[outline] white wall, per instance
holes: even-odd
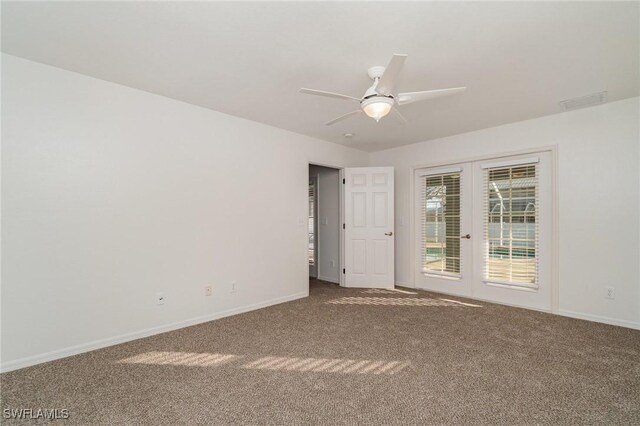
[[[369,154],[63,70],[2,55],[2,370],[7,370],[308,294],[306,253],[307,179],[309,162],[339,167],[368,165]],[[396,281],[410,285],[409,252],[409,167],[557,144],[559,157],[560,219],[560,310],[564,314],[632,326],[640,324],[640,194],[638,104],[637,98],[375,153],[371,157],[373,165],[396,166]],[[604,285],[616,286],[616,300],[602,298]],[[165,293],[166,305],[155,305],[156,291]],[[205,284],[214,286],[214,296],[203,297]],[[229,293],[231,281],[238,281],[237,293]],[[602,218],[611,218],[606,227],[600,225]]]
[[[6,370],[260,306],[307,295],[308,289],[306,250],[307,180],[308,162],[339,166],[368,164],[369,154],[74,73],[3,54],[2,89],[2,368]],[[157,291],[165,292],[166,304],[158,307],[155,300]],[[205,285],[214,285],[213,297],[204,297]],[[230,293],[230,282],[237,281],[237,293]]]
[[[603,105],[473,132],[374,153],[371,165],[396,166],[396,282],[402,285],[412,285],[412,272],[410,268],[410,167],[450,162],[557,144],[558,161],[559,215],[559,306],[561,314],[634,327],[640,326],[640,228],[639,97]],[[617,297],[613,300],[604,299],[604,286],[614,286]]]
[[[310,166],[310,175],[318,175],[318,278],[327,281],[335,283],[339,283],[340,251],[340,212],[339,208],[340,194],[340,189],[339,170],[330,168],[315,166]]]

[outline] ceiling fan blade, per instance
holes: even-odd
[[[335,124],[335,123],[350,117],[357,114],[361,113],[362,111],[363,110],[359,109],[350,112],[334,119],[325,123],[325,125],[329,126]]]
[[[408,124],[408,120],[402,115],[398,109],[394,107],[393,109],[392,107],[391,113],[395,116],[397,120],[404,124]]]
[[[402,69],[405,60],[408,55],[406,54],[394,54],[391,59],[386,68],[376,87],[376,91],[380,94],[387,96],[391,94],[395,87],[398,75]]]
[[[314,89],[302,88],[299,89],[299,93],[329,97],[338,99],[355,101],[360,103],[361,99],[354,97],[346,95],[339,94],[331,92],[316,90]]]
[[[398,105],[404,105],[415,102],[433,99],[444,96],[446,96],[461,92],[467,89],[465,87],[460,87],[456,88],[443,89],[426,91],[415,92],[399,93],[395,99]]]

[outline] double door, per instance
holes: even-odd
[[[420,169],[415,172],[415,258],[415,283],[418,288],[547,311],[551,310],[552,201],[551,156],[548,151],[534,154],[455,164],[442,167]]]

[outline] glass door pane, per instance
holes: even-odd
[[[423,272],[432,272],[459,275],[461,270],[460,240],[460,199],[461,195],[460,178],[460,173],[452,173],[450,174],[436,175],[423,177],[424,181],[422,234],[423,238],[423,247],[422,266]]]
[[[490,168],[485,171],[486,210],[484,219],[487,252],[485,256],[485,280],[494,281],[518,285],[537,286],[538,271],[538,222],[537,218],[538,192],[537,164]]]

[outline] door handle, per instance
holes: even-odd
[[[466,234],[466,235],[459,237],[462,239],[470,239],[471,237],[471,235],[470,234]]]
[[[386,232],[385,235],[388,236],[392,236],[393,234],[393,232]]]

